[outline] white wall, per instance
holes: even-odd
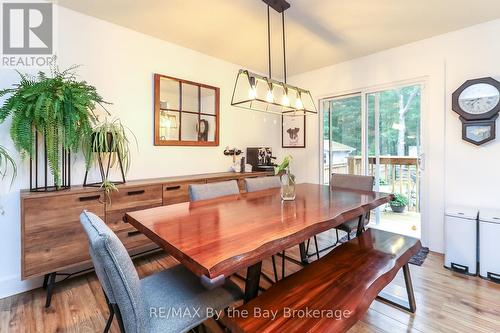
[[[461,140],[461,123],[456,115],[451,109],[451,93],[468,79],[490,76],[500,80],[500,45],[497,40],[500,33],[500,19],[435,37],[336,65],[294,76],[289,80],[295,84],[311,90],[316,98],[340,94],[358,89],[406,80],[423,79],[427,82],[424,93],[423,130],[423,141],[426,157],[425,179],[423,186],[424,213],[423,218],[423,243],[435,251],[442,252],[444,244],[443,235],[443,221],[444,207],[448,205],[470,205],[476,207],[500,207],[500,181],[498,165],[500,150],[500,138],[479,148]],[[295,166],[295,171],[300,179],[315,182],[319,181],[319,120],[316,116],[308,121],[307,149],[289,150],[301,163]]]
[[[134,132],[138,139],[139,151],[133,151],[132,163],[128,179],[136,179],[223,171],[227,171],[232,159],[223,155],[224,146],[243,148],[250,146],[269,146],[277,148],[281,146],[280,139],[281,124],[278,117],[231,107],[230,100],[234,82],[239,66],[172,44],[60,7],[58,11],[57,37],[58,41],[57,51],[60,68],[64,69],[73,64],[84,65],[77,70],[81,78],[96,86],[98,91],[106,100],[115,103],[108,109]],[[153,146],[153,73],[159,73],[221,87],[220,126],[220,147],[157,147]],[[40,279],[24,282],[20,282],[20,230],[19,189],[28,187],[28,163],[19,161],[19,175],[11,191],[3,184],[1,202],[5,209],[5,215],[0,215],[0,298],[40,285]],[[17,74],[12,70],[0,69],[0,88],[5,88],[17,81]],[[72,165],[72,184],[82,184],[84,168],[79,157]],[[0,144],[14,151],[9,135],[10,121],[0,126]]]

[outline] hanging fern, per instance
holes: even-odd
[[[76,65],[60,73],[57,68],[52,69],[51,77],[40,71],[36,77],[20,73],[20,82],[9,89],[0,90],[0,97],[10,95],[0,109],[0,123],[12,115],[12,123],[10,133],[16,148],[23,156],[33,157],[34,149],[35,131],[44,135],[47,148],[47,159],[57,187],[61,184],[60,166],[61,153],[60,148],[61,144],[67,152],[77,152],[81,146],[82,138],[90,136],[92,132],[92,125],[95,121],[96,117],[93,111],[97,104],[102,105],[107,104],[97,92],[96,88],[83,81],[78,81],[74,73]]]

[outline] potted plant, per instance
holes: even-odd
[[[78,81],[74,73],[76,65],[66,70],[61,72],[56,68],[52,70],[51,77],[40,71],[36,77],[20,73],[20,82],[11,88],[0,91],[0,96],[9,95],[0,109],[0,123],[12,116],[10,134],[16,148],[23,157],[28,156],[34,161],[46,159],[53,178],[53,186],[48,186],[46,181],[43,187],[57,190],[69,186],[69,159],[66,153],[77,152],[80,148],[82,139],[92,133],[92,125],[95,118],[94,109],[97,103],[102,106],[106,103],[101,96],[97,93],[96,88],[83,81]],[[44,147],[44,157],[37,155],[40,147]],[[32,190],[39,190],[42,188],[32,188]],[[46,167],[41,163],[39,167]],[[35,173],[33,177],[39,177]],[[39,136],[42,141],[38,142]],[[62,174],[64,178],[61,182]]]
[[[92,133],[83,139],[83,150],[86,162],[86,174],[84,184],[85,186],[89,169],[97,162],[99,165],[99,169],[101,173],[101,183],[91,184],[101,186],[112,181],[108,179],[110,169],[118,166],[121,172],[122,180],[118,182],[112,182],[114,185],[125,182],[125,174],[129,171],[131,157],[130,150],[130,139],[133,138],[137,146],[137,141],[135,136],[129,128],[123,125],[119,119],[110,120],[106,120],[93,128]],[[106,169],[104,169],[103,160],[106,164]]]
[[[13,159],[6,148],[0,145],[0,176],[2,180],[5,178],[8,173],[9,169],[12,169],[12,174],[10,183],[10,187],[12,184],[17,175],[17,167]]]
[[[281,196],[282,200],[288,201],[290,200],[294,200],[296,195],[295,192],[295,175],[292,174],[290,170],[290,163],[293,158],[290,154],[284,157],[284,158],[281,164],[275,167],[275,174],[280,176],[281,182]]]
[[[389,202],[391,208],[393,212],[398,213],[402,213],[405,209],[409,202],[407,197],[401,194],[396,193],[395,195],[394,193],[394,199]]]

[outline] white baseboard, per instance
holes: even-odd
[[[0,279],[0,299],[28,291],[41,287],[43,282],[43,277],[22,281],[19,275],[11,275],[10,276],[2,277]]]

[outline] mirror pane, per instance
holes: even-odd
[[[216,125],[216,118],[217,117],[213,116],[202,115],[200,120],[199,131],[199,136],[198,134],[199,141],[208,141],[212,142],[215,141]]]
[[[199,103],[198,105],[199,97],[198,95],[199,91],[199,87],[197,86],[184,83],[182,83],[182,111],[200,112],[199,111]]]
[[[198,141],[197,131],[198,119],[198,115],[194,114],[186,113],[182,112],[181,129],[181,140],[186,141]]]
[[[201,113],[210,114],[215,114],[216,104],[215,94],[215,90],[213,89],[203,88],[202,86],[201,91]]]
[[[180,126],[179,122],[180,118],[180,113],[175,111],[166,111],[162,110],[160,113],[159,136],[161,141],[170,140],[179,140],[179,132]]]
[[[166,110],[167,109],[179,110],[180,92],[180,83],[176,80],[165,78],[160,78],[160,109]]]

